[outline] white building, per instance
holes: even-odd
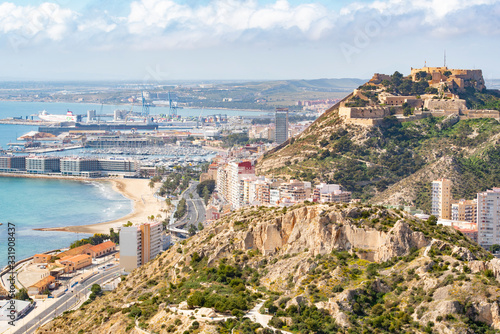
[[[120,264],[126,271],[130,271],[148,262],[156,257],[162,250],[162,241],[161,237],[162,231],[162,222],[153,222],[142,224],[137,226],[123,227],[120,230]]]
[[[27,301],[17,300],[13,299],[11,300],[6,300],[0,301],[0,321],[9,321],[7,322],[13,321],[26,314],[35,306],[33,304]],[[12,316],[14,318],[11,318],[11,314]]]
[[[452,181],[443,178],[432,182],[432,191],[431,195],[432,201],[432,209],[431,214],[438,218],[445,219],[451,219],[451,210],[452,198],[451,193]]]
[[[328,184],[322,183],[317,185],[313,193],[313,201],[322,203],[327,202],[338,202],[349,203],[351,200],[351,192],[343,191],[340,185],[336,184]]]
[[[478,242],[482,247],[487,248],[495,244],[500,244],[500,188],[493,188],[492,190],[488,190],[477,194],[477,213],[478,235]]]

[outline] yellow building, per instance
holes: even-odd
[[[52,257],[51,255],[45,254],[35,254],[33,258],[33,263],[49,263]]]
[[[452,197],[451,192],[452,182],[449,180],[444,178],[432,182],[432,191],[431,195],[432,201],[432,210],[431,214],[441,219],[451,219],[451,213]]]
[[[44,291],[48,289],[51,284],[55,283],[55,277],[51,276],[47,276],[31,286],[28,287],[28,295],[39,295],[43,293]]]
[[[58,260],[55,262],[57,263],[64,266],[65,268],[65,272],[68,273],[84,268],[91,265],[92,263],[92,258],[90,255],[84,254],[79,254],[81,255],[69,256],[65,257]]]

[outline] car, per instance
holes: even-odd
[[[102,266],[98,267],[98,270],[103,270],[107,267],[105,266]]]

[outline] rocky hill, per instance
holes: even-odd
[[[257,166],[257,173],[277,177],[303,179],[317,183],[324,182],[340,184],[353,193],[353,197],[379,204],[415,204],[423,209],[430,210],[430,182],[435,179],[445,177],[452,179],[454,183],[453,193],[456,198],[472,197],[476,193],[500,184],[498,163],[500,156],[500,123],[492,118],[466,119],[460,120],[457,115],[416,119],[402,122],[394,116],[385,117],[378,126],[366,126],[347,123],[339,114],[337,106],[328,111],[301,134],[275,151],[265,155]]]
[[[115,291],[103,294],[77,311],[66,313],[43,327],[38,333],[145,333],[217,333],[254,333],[265,316],[244,316],[256,305],[263,313],[268,312],[271,326],[277,329],[299,333],[493,333],[500,331],[500,262],[454,229],[437,225],[432,221],[420,221],[402,212],[378,207],[332,204],[303,204],[288,208],[248,207],[220,220],[179,245],[173,247],[154,260],[126,276]]]

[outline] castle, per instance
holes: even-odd
[[[473,118],[482,118],[486,117],[500,119],[499,110],[472,110],[467,107],[466,100],[460,98],[459,94],[463,92],[469,87],[482,92],[486,87],[481,70],[451,69],[444,67],[424,67],[422,68],[412,68],[409,76],[402,78],[426,86],[425,93],[412,95],[401,95],[390,91],[389,87],[393,77],[388,75],[376,73],[369,82],[361,86],[335,106],[331,110],[338,108],[338,115],[348,123],[367,126],[374,126],[383,122],[384,117],[394,115],[401,121],[411,120],[426,117],[430,115],[437,116],[456,114],[462,119]]]

